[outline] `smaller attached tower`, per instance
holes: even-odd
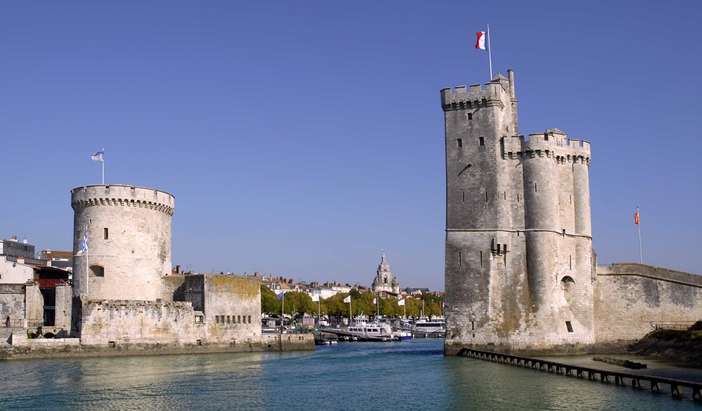
[[[159,190],[123,185],[95,185],[75,188],[71,192],[71,204],[74,211],[74,261],[73,266],[74,296],[86,300],[142,300],[153,301],[163,297],[162,277],[171,274],[171,227],[175,200],[173,195]],[[83,248],[82,243],[87,243],[87,252]]]

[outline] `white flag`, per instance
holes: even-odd
[[[343,302],[346,303],[351,303],[351,295],[348,295],[347,297],[343,299]]]
[[[399,300],[398,301],[398,306],[404,306],[405,304],[405,300],[403,299]]]
[[[377,304],[377,299],[375,298],[373,298],[373,303],[374,305]]]
[[[79,244],[79,249],[77,255],[85,255],[88,251],[89,247],[88,246],[88,228],[89,227],[85,226],[84,234]]]
[[[311,298],[313,302],[319,302],[320,300],[320,296],[317,294],[312,294]]]
[[[98,151],[91,155],[91,158],[93,161],[104,162],[104,151],[102,150],[100,151]]]

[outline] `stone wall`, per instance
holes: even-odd
[[[54,327],[62,329],[70,334],[72,307],[72,287],[67,284],[56,285],[55,292],[55,318]]]
[[[234,341],[259,341],[261,336],[261,325],[260,282],[255,278],[224,275],[205,275],[204,280],[204,307],[206,330],[206,338],[208,343],[228,343]]]
[[[596,340],[598,344],[626,343],[639,339],[651,331],[657,326],[685,325],[702,319],[702,276],[640,264],[615,264],[608,266],[598,266],[595,287],[595,297],[594,301],[596,332]]]
[[[22,327],[24,323],[25,307],[25,286],[18,284],[0,284],[0,327],[7,327],[8,323],[10,327]]]
[[[190,303],[183,302],[140,301],[112,300],[114,301],[90,301],[82,303],[81,338],[81,343],[87,345],[103,345],[113,342],[117,344],[169,344],[173,345],[194,344],[203,337],[204,329],[202,325],[195,324],[194,312]]]
[[[44,300],[38,285],[34,284],[27,284],[25,287],[25,318],[29,327],[34,327],[43,325],[44,313]]]
[[[112,300],[121,299],[154,301],[164,296],[162,278],[171,274],[171,228],[175,199],[171,194],[159,190],[122,185],[97,185],[74,188],[71,192],[71,204],[74,210],[74,225],[73,254],[79,253],[81,242],[87,234],[89,253],[74,258],[73,267],[74,297],[85,296],[93,300]]]

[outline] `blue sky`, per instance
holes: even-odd
[[[0,236],[20,235],[43,248],[70,249],[73,223],[69,189],[99,182],[99,166],[88,159],[92,151],[106,148],[107,182],[157,187],[176,194],[173,262],[197,270],[279,273],[301,279],[371,282],[381,249],[385,249],[402,285],[443,288],[444,191],[443,120],[438,91],[443,87],[487,81],[486,56],[472,48],[474,32],[491,23],[496,71],[516,70],[521,135],[556,127],[593,143],[591,178],[594,243],[600,262],[636,261],[638,250],[632,218],[633,207],[640,205],[646,262],[702,274],[700,209],[702,172],[699,166],[702,46],[702,2],[414,2],[290,2],[172,1],[4,2],[0,8],[0,160],[3,172]]]

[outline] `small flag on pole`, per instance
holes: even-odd
[[[640,223],[640,216],[638,207],[637,207],[634,214],[634,219],[635,225],[639,225]]]
[[[319,302],[320,300],[320,295],[318,294],[312,294],[311,298],[313,302]]]
[[[343,299],[343,302],[346,303],[351,303],[351,296],[349,295]]]
[[[476,39],[475,48],[478,49],[482,50],[486,50],[485,40],[486,38],[486,32],[484,31],[479,31],[477,32],[476,33]]]
[[[93,161],[104,162],[104,151],[100,150],[102,151],[98,151],[91,155],[91,158]]]
[[[373,298],[373,303],[374,305],[377,304],[377,299],[375,298]]]
[[[402,299],[398,301],[398,306],[403,306],[405,305],[405,301],[406,300]]]

